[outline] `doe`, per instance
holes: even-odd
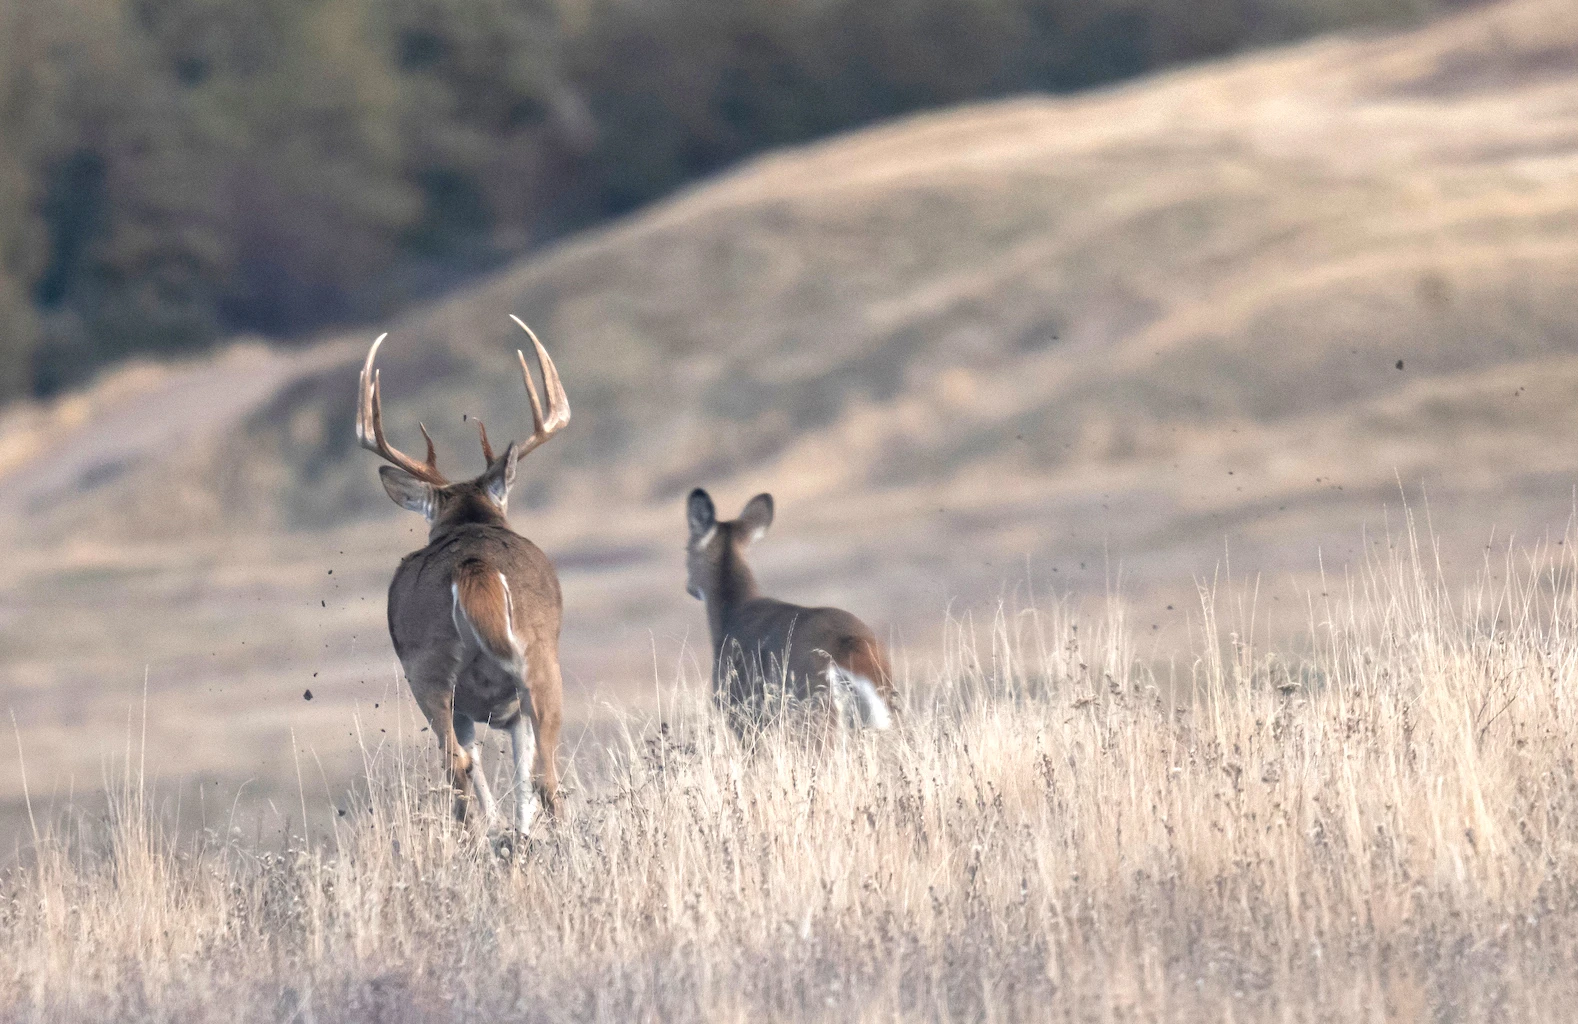
[[[773,499],[765,493],[750,499],[738,519],[719,522],[712,497],[699,487],[688,496],[687,591],[705,603],[713,649],[713,686],[715,696],[738,728],[771,699],[769,688],[776,683],[783,685],[783,696],[802,702],[827,701],[833,713],[833,724],[882,730],[892,726],[895,708],[892,675],[887,654],[872,630],[855,615],[837,608],[808,608],[763,596],[745,557],[745,551],[765,534],[773,519]]]

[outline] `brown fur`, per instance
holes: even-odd
[[[499,571],[480,559],[469,559],[457,566],[454,577],[455,597],[462,614],[486,650],[501,661],[510,662],[518,660],[522,654],[513,631],[511,599],[505,588]]]

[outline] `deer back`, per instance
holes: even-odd
[[[722,646],[731,656],[757,660],[764,666],[775,666],[793,676],[801,689],[824,677],[829,659],[842,663],[851,652],[863,648],[881,649],[876,636],[859,618],[841,609],[825,607],[809,608],[769,598],[757,598],[736,608],[724,621]]]

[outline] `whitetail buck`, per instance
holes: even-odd
[[[699,487],[688,496],[688,592],[705,603],[714,654],[714,693],[737,727],[768,711],[778,687],[782,696],[798,702],[830,704],[834,724],[887,730],[893,723],[895,708],[892,675],[885,650],[873,631],[854,615],[836,608],[806,608],[763,596],[744,556],[747,548],[765,534],[773,519],[773,498],[764,492],[751,499],[737,520],[719,522],[711,496]]]
[[[548,440],[570,421],[570,405],[553,362],[530,328],[512,316],[532,339],[548,399],[545,415],[523,352],[517,352],[535,426],[531,436],[495,457],[482,424],[478,424],[487,469],[474,480],[451,483],[437,470],[434,446],[424,426],[420,427],[427,446],[426,461],[420,463],[391,446],[384,434],[379,376],[373,364],[385,334],[373,342],[360,376],[356,435],[361,444],[393,464],[379,468],[384,488],[398,505],[423,514],[431,525],[427,546],[403,558],[391,582],[388,600],[389,632],[414,696],[442,748],[458,819],[465,820],[474,794],[484,822],[491,823],[496,808],[480,765],[476,723],[510,731],[515,761],[517,828],[527,830],[540,800],[552,814],[557,808],[556,750],[561,719],[562,685],[557,652],[563,603],[555,568],[538,546],[511,530],[505,515],[518,459]]]

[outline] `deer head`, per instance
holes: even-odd
[[[426,458],[421,463],[397,449],[387,439],[383,424],[380,376],[374,365],[379,348],[388,335],[383,333],[372,344],[360,375],[356,436],[361,445],[391,463],[380,468],[380,477],[390,498],[404,508],[421,513],[434,526],[456,519],[501,517],[506,513],[509,490],[513,483],[518,460],[563,429],[570,422],[571,408],[555,365],[539,339],[522,320],[510,316],[530,337],[540,366],[547,397],[546,415],[523,352],[517,354],[532,413],[533,433],[523,441],[511,441],[501,455],[495,457],[483,423],[478,421],[481,446],[487,465],[483,473],[474,479],[451,483],[438,469],[434,444],[424,425],[418,425],[426,444]]]
[[[718,521],[714,502],[705,490],[697,487],[687,499],[687,518],[689,529],[687,548],[687,592],[699,600],[715,599],[725,589],[740,590],[745,588],[750,572],[744,561],[744,552],[767,532],[775,513],[771,494],[758,494],[747,503],[738,519],[727,521]]]

